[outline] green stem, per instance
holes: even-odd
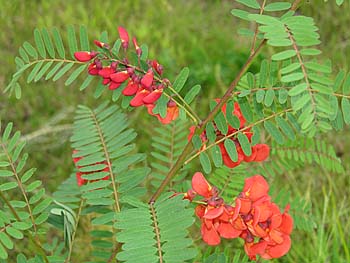
[[[29,236],[28,236],[29,238],[38,249],[39,254],[43,256],[46,263],[50,263],[49,262],[44,249],[43,248],[39,240],[37,235],[34,237],[36,237],[35,239],[29,231],[28,232]],[[0,192],[0,198],[2,198],[13,214],[17,221],[22,222],[22,221],[17,213],[15,209],[7,199],[2,192],[1,190]]]
[[[84,201],[82,198],[80,202],[79,208],[76,219],[74,231],[72,235],[72,239],[70,244],[69,251],[67,258],[65,261],[65,263],[69,263],[70,261],[73,249],[74,241],[75,241],[75,237],[77,229],[79,222],[80,217],[82,209],[84,205]]]

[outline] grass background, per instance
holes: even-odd
[[[203,89],[200,102],[195,106],[201,118],[205,116],[209,99],[221,96],[226,88],[248,56],[249,39],[238,36],[236,32],[242,22],[230,15],[230,10],[237,5],[234,1],[169,0],[95,1],[88,0],[44,1],[10,1],[0,0],[0,88],[5,88],[15,70],[14,58],[20,45],[27,40],[33,43],[33,28],[58,27],[63,33],[67,24],[87,26],[91,41],[99,36],[102,30],[108,30],[111,39],[117,38],[117,25],[123,25],[133,35],[137,36],[140,43],[147,43],[150,49],[150,57],[158,58],[165,68],[165,76],[172,80],[182,67],[189,66],[191,71],[190,82],[201,84]],[[346,172],[341,175],[329,174],[318,167],[309,167],[272,179],[276,187],[287,185],[295,196],[302,196],[312,202],[312,212],[318,227],[311,233],[296,231],[292,234],[293,245],[289,255],[274,262],[350,262],[350,200],[349,153],[350,141],[349,130],[338,133],[332,132],[324,137],[334,145],[346,168]],[[34,137],[50,124],[64,128],[72,122],[74,109],[79,104],[85,104],[92,107],[100,102],[93,99],[91,87],[84,92],[80,92],[77,85],[66,87],[63,80],[52,82],[40,81],[35,84],[26,85],[24,78],[22,82],[23,91],[21,101],[3,94],[0,97],[0,119],[5,123],[13,121],[15,127],[30,138],[26,149],[31,153],[31,164],[39,169],[37,175],[43,179],[49,192],[54,190],[57,184],[66,178],[72,170],[71,151],[67,140],[70,133],[69,129],[62,132],[54,132]],[[349,2],[339,7],[331,0],[326,3],[320,0],[304,1],[300,12],[313,17],[320,29],[322,43],[323,59],[331,58],[336,72],[340,68],[348,69],[348,61],[350,57]],[[147,151],[149,133],[144,131],[144,125],[153,118],[146,115],[142,109],[130,112],[130,120],[142,124],[135,127],[139,133],[139,151]],[[250,70],[256,71],[263,56],[268,56],[272,51],[267,46]]]

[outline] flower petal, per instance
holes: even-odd
[[[215,208],[207,209],[203,217],[203,218],[208,219],[213,219],[217,218],[223,213],[224,209],[224,208],[225,207],[221,206],[217,208]]]
[[[143,102],[146,104],[152,104],[158,100],[162,94],[163,90],[159,89],[157,89],[153,91],[148,95],[144,98],[143,97]]]
[[[270,149],[268,145],[264,144],[258,144],[253,147],[256,152],[256,154],[254,160],[256,162],[264,161],[265,160],[269,157],[270,151]]]
[[[283,242],[280,244],[279,244],[272,246],[267,246],[265,254],[261,254],[261,257],[265,259],[276,258],[282,257],[284,255],[288,252],[291,246],[291,240],[289,236],[287,235],[286,234],[283,238]]]
[[[122,94],[126,96],[132,96],[136,94],[139,88],[139,85],[138,84],[133,82],[134,81],[129,81],[126,87],[123,89]]]
[[[201,172],[197,172],[193,175],[192,180],[192,189],[197,193],[202,196],[206,198],[210,198],[212,195],[212,188],[205,178]]]
[[[210,228],[207,227],[206,224],[203,223],[201,227],[201,232],[204,243],[205,242],[209,245],[214,246],[220,244],[220,242],[221,240],[219,235],[215,228],[213,226]]]
[[[139,90],[136,94],[134,98],[130,101],[130,106],[135,107],[141,106],[144,105],[143,98],[147,96],[149,93],[149,91],[144,89],[143,90]]]
[[[243,189],[243,193],[245,197],[249,198],[250,200],[255,201],[264,196],[267,195],[269,190],[269,186],[265,179],[260,175],[256,175],[245,179],[245,184]]]
[[[113,82],[113,80],[109,85],[109,90],[114,90],[120,87],[122,83]]]
[[[146,88],[149,89],[151,86],[153,82],[154,75],[152,69],[149,69],[147,73],[145,74],[141,80],[141,84]]]
[[[109,77],[115,82],[121,83],[125,81],[129,78],[129,75],[127,71],[121,71],[110,75]]]
[[[226,238],[235,238],[239,237],[242,231],[234,228],[231,223],[223,222],[221,222],[217,230],[219,233],[221,237]]]

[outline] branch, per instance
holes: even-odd
[[[252,52],[236,77],[230,85],[228,89],[220,101],[210,113],[204,121],[200,123],[199,127],[196,127],[195,134],[199,135],[205,130],[205,126],[208,122],[212,121],[215,116],[220,110],[223,105],[232,97],[233,91],[238,84],[241,78],[248,69],[255,58],[265,44],[267,39],[264,39],[256,49]],[[149,201],[149,203],[154,203],[157,198],[158,198],[160,194],[175,175],[178,170],[182,167],[187,155],[190,154],[192,147],[192,143],[188,142],[183,151],[179,157],[177,161],[161,184],[153,195]],[[295,0],[291,8],[292,11],[295,11],[298,7],[298,5],[301,0]]]
[[[238,83],[243,75],[247,71],[254,59],[260,51],[266,42],[266,40],[263,40],[255,51],[250,55],[238,74],[231,84],[226,92],[220,101],[215,107],[208,115],[206,119],[197,127],[195,133],[200,134],[205,130],[205,126],[208,122],[212,121],[215,116],[220,110],[222,107],[232,96],[234,88],[238,85]],[[173,167],[170,170],[168,174],[161,184],[158,188],[154,195],[150,199],[149,203],[153,203],[158,198],[160,194],[175,175],[176,173],[183,165],[187,155],[190,154],[192,147],[191,141],[189,141]]]

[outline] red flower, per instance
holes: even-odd
[[[222,155],[223,161],[226,166],[230,168],[233,168],[237,166],[243,161],[245,156],[243,152],[243,151],[239,145],[236,145],[236,149],[237,151],[238,157],[237,161],[233,161],[229,155],[224,145],[224,143],[219,143],[218,145],[220,149]]]
[[[91,75],[99,75],[99,71],[102,69],[99,69],[97,65],[94,63],[93,63],[89,65],[88,68],[88,73]]]
[[[77,60],[81,62],[85,62],[89,61],[94,58],[97,54],[96,52],[82,51],[78,51],[80,52],[76,52],[75,51],[74,56]]]
[[[137,92],[135,96],[130,102],[130,106],[134,107],[138,107],[144,105],[143,99],[148,95],[151,93],[148,90],[140,88]]]
[[[121,40],[123,48],[126,49],[128,48],[129,42],[129,35],[125,28],[124,28],[120,26],[118,28],[119,36]]]
[[[251,260],[256,260],[258,255],[265,259],[269,259],[281,257],[287,253],[291,246],[290,234],[293,227],[293,218],[288,214],[289,204],[285,209],[282,215],[279,208],[268,195],[269,186],[265,179],[260,175],[256,175],[246,179],[243,191],[236,200],[235,207],[225,204],[224,200],[218,196],[218,191],[215,187],[211,186],[201,173],[197,171],[192,178],[192,188],[184,196],[185,199],[193,200],[197,194],[203,197],[201,204],[196,207],[195,212],[197,216],[201,221],[201,234],[204,242],[210,245],[216,245],[220,244],[222,238],[235,238],[240,237],[245,240],[244,249]]]
[[[197,172],[193,175],[192,180],[192,189],[198,194],[206,198],[209,198],[215,195],[215,194],[213,191],[213,187],[211,186],[210,185],[204,177],[202,173],[198,172]]]
[[[136,94],[139,89],[139,85],[138,84],[131,80],[130,79],[126,87],[123,89],[122,94],[126,96],[132,96]]]
[[[126,71],[121,71],[110,75],[110,77],[114,82],[118,83],[122,83],[128,79],[130,77],[128,72]]]
[[[105,67],[104,67],[99,71],[99,75],[103,77],[103,78],[107,78],[110,79],[111,75],[115,73],[116,71],[115,69],[109,66]]]
[[[153,82],[154,75],[152,69],[149,69],[146,74],[145,74],[141,80],[141,85],[143,85],[146,89],[150,89],[151,86]]]
[[[256,175],[245,179],[245,184],[242,192],[243,196],[251,200],[251,201],[255,201],[264,196],[268,195],[269,187],[269,186],[265,179],[260,175]]]
[[[145,97],[143,99],[144,104],[152,104],[158,100],[161,96],[163,92],[163,90],[161,89],[156,89],[150,93]]]
[[[114,90],[118,88],[123,84],[121,83],[114,82],[112,81],[109,85],[109,90]]]
[[[157,60],[152,60],[150,64],[151,64],[152,68],[160,75],[162,75],[163,71],[163,66],[159,64]]]

